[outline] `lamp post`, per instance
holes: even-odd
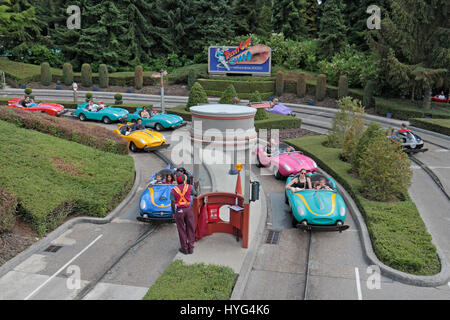
[[[160,74],[153,74],[152,77],[155,78],[160,78],[161,96],[161,105],[162,113],[165,113],[164,96],[164,76],[168,74],[166,70],[161,69],[159,73]]]

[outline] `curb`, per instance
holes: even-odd
[[[381,269],[381,274],[395,280],[405,284],[423,287],[435,287],[445,285],[450,278],[450,268],[444,254],[436,244],[437,254],[441,264],[441,270],[438,274],[431,276],[419,276],[400,271],[386,265],[378,259],[373,249],[372,244],[368,230],[363,217],[356,204],[349,194],[336,179],[334,179],[343,198],[359,228],[360,239],[361,241],[366,260],[372,265],[376,265]],[[320,169],[318,170],[329,176],[332,176]]]
[[[72,219],[61,225],[43,238],[26,249],[5,263],[0,268],[0,278],[16,267],[30,256],[43,249],[62,234],[76,225],[81,223],[104,224],[110,223],[135,196],[142,181],[142,172],[135,166],[134,184],[131,190],[122,202],[109,214],[105,218],[84,217],[80,217]]]
[[[260,198],[261,208],[260,213],[263,214],[264,213],[263,217],[259,221],[253,242],[253,247],[249,249],[245,258],[238,277],[234,287],[231,295],[230,300],[241,300],[248,282],[249,278],[251,272],[256,259],[259,248],[262,242],[264,232],[268,214],[267,201],[264,189],[260,185]],[[256,177],[252,173],[251,176]]]

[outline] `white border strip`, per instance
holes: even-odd
[[[87,246],[69,261],[55,273],[37,288],[26,297],[25,298],[24,300],[28,300],[30,298],[35,294],[43,287],[55,277],[63,270],[68,266],[76,259],[88,249],[98,240],[104,235],[102,234],[101,234],[95,239]]]

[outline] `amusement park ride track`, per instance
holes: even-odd
[[[419,160],[413,155],[410,155],[410,159],[415,163],[421,167],[439,188],[450,202],[450,197],[449,193],[445,189],[445,188],[438,177],[426,164]],[[320,117],[332,119],[333,117],[329,115],[319,114],[315,113],[303,112],[294,111],[294,113],[298,115],[305,114]],[[329,127],[311,123],[304,123],[311,127],[315,127],[329,131],[331,128]],[[450,150],[449,148],[433,142],[423,139],[422,140],[427,143],[446,150]]]
[[[148,229],[143,232],[134,242],[123,250],[119,255],[115,257],[109,265],[98,273],[98,276],[81,290],[77,295],[74,300],[81,300],[92,291],[99,282],[130,252],[131,248],[132,249],[156,231],[161,224],[157,221],[153,222],[148,222]],[[159,151],[157,150],[152,152],[154,154],[160,158],[164,162],[171,165],[171,168],[175,166],[173,162],[167,157]],[[208,175],[209,175],[209,171],[205,170]],[[211,177],[208,178],[211,179]]]

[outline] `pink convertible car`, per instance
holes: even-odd
[[[257,162],[257,167],[266,167],[271,170],[272,170],[277,180],[288,176],[297,174],[302,168],[306,169],[307,173],[313,172],[317,170],[317,165],[314,160],[304,155],[301,151],[297,151],[292,147],[284,143],[280,143],[279,145],[273,146],[268,152],[267,146],[263,148],[258,148],[256,152]]]

